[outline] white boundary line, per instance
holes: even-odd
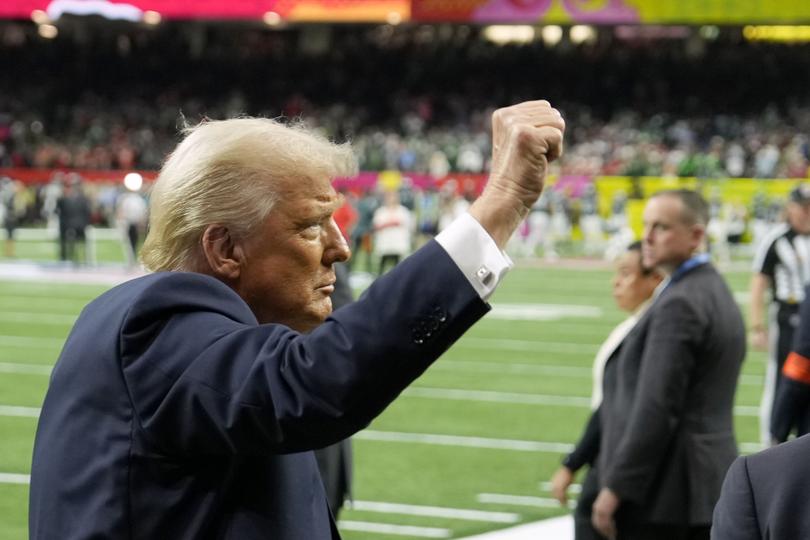
[[[337,525],[340,530],[364,532],[404,536],[411,536],[429,538],[450,538],[452,532],[448,529],[442,528],[424,527],[396,525],[349,520],[340,520]]]
[[[454,344],[452,348],[467,348],[526,351],[533,351],[539,353],[572,354],[585,354],[594,355],[598,350],[599,344],[585,344],[531,340],[501,339],[467,337]]]
[[[567,515],[558,517],[521,525],[507,529],[486,533],[479,535],[468,537],[462,540],[573,540],[574,536],[574,525],[572,516]]]
[[[536,405],[544,405],[574,407],[590,407],[590,398],[582,396],[567,396],[506,392],[475,390],[452,389],[429,387],[413,386],[406,389],[401,395],[412,398],[441,399],[463,401],[491,402]],[[759,417],[759,406],[735,406],[734,413],[739,416],[752,417]]]
[[[40,414],[41,409],[39,408],[18,406],[0,405],[0,416],[19,417],[23,417],[38,418]]]
[[[544,452],[561,453],[570,452],[575,445],[568,443],[546,442],[491,438],[435,434],[395,432],[372,430],[366,430],[355,434],[354,438],[364,440],[387,442],[410,443],[473,448],[507,450],[534,452]]]
[[[560,502],[553,498],[530,496],[488,493],[481,493],[476,496],[476,500],[480,503],[489,504],[503,504],[539,508],[561,508]],[[576,500],[568,500],[568,508],[574,508],[576,505]]]
[[[25,474],[11,473],[0,473],[0,484],[15,484],[26,485],[30,484],[30,475]]]
[[[510,524],[517,523],[520,519],[520,515],[515,513],[441,507],[370,501],[353,501],[348,507],[353,510],[391,514],[396,514],[433,517],[485,522],[496,523],[506,523]]]
[[[534,405],[547,405],[577,407],[590,407],[590,398],[582,396],[569,396],[522,393],[476,390],[470,390],[426,387],[409,387],[401,394],[407,397],[464,401],[492,402]]]
[[[54,349],[61,349],[65,342],[65,339],[59,338],[20,336],[0,335],[0,343],[4,347],[41,348]]]
[[[0,312],[0,322],[25,323],[34,323],[38,325],[51,325],[68,326],[74,324],[77,318],[77,315],[59,314],[54,314],[14,311]]]
[[[51,373],[53,368],[49,365],[39,364],[15,363],[5,362],[0,362],[0,373],[22,374],[31,375],[38,375],[49,376]]]

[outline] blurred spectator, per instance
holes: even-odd
[[[395,266],[410,253],[412,246],[412,238],[413,222],[412,213],[404,206],[400,202],[398,193],[394,191],[387,191],[384,196],[384,204],[375,211],[373,217],[374,239],[374,252],[379,262],[379,275],[383,274],[389,267]]]
[[[61,196],[58,200],[56,206],[56,211],[59,217],[59,247],[60,261],[71,261],[75,264],[87,261],[85,248],[86,228],[90,225],[91,209],[90,201],[83,191],[80,178],[74,177],[68,179]],[[77,248],[77,244],[81,246],[81,253]]]
[[[148,205],[143,196],[135,189],[128,189],[120,194],[116,203],[116,222],[122,237],[122,241],[127,262],[130,267],[136,266],[138,249],[141,236],[145,232],[148,219]]]

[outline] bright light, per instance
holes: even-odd
[[[142,175],[136,172],[131,172],[126,174],[123,181],[126,188],[131,191],[136,192],[140,190],[143,184],[143,179]]]
[[[717,39],[720,33],[718,26],[708,25],[700,28],[699,32],[702,37],[707,40],[713,40]]]
[[[529,43],[533,41],[535,37],[535,31],[534,27],[526,25],[492,25],[484,28],[483,35],[489,41],[501,45],[509,43]]]
[[[158,11],[148,10],[143,13],[143,17],[142,19],[145,24],[152,25],[157,25],[161,22],[162,18],[161,14]]]
[[[563,36],[563,30],[560,26],[554,25],[542,27],[541,35],[544,43],[548,46],[553,46],[559,43]]]
[[[806,42],[810,41],[810,26],[746,26],[743,30],[743,36],[750,41],[766,41],[789,42]]]
[[[278,26],[282,21],[281,15],[276,12],[272,11],[267,11],[263,16],[263,22],[269,26]]]
[[[569,34],[572,43],[577,44],[594,41],[596,38],[596,31],[592,26],[584,25],[575,25],[570,28]]]
[[[386,19],[389,25],[399,25],[402,21],[402,14],[396,11],[388,12]]]
[[[31,12],[31,19],[34,23],[39,24],[45,24],[50,23],[50,19],[45,11],[37,9]]]
[[[38,26],[38,32],[40,36],[46,39],[52,39],[56,38],[58,34],[58,30],[56,26],[49,24],[43,24]]]

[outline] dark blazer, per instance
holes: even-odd
[[[281,325],[259,325],[246,304],[231,289],[212,277],[191,273],[155,273],[115,287],[88,305],[78,319],[55,366],[38,425],[32,467],[29,522],[31,539],[272,539],[319,540],[339,537],[330,515],[312,449],[334,443],[362,429],[489,309],[447,254],[434,240],[371,286],[359,301],[340,310],[309,335],[301,335]]]
[[[810,452],[810,434],[753,455],[738,458],[729,470],[722,488],[722,493],[715,509],[711,537],[717,540],[757,540],[761,539],[788,540],[810,538],[810,514],[807,510],[808,490],[810,483],[810,468],[807,463]]]
[[[621,530],[621,522],[700,526],[709,524],[726,470],[737,455],[733,424],[733,407],[735,388],[745,352],[745,332],[741,314],[726,283],[711,264],[703,264],[669,283],[625,340],[618,358],[606,366],[604,398],[600,414],[602,438],[598,463],[601,485],[613,489],[622,501],[617,519]]]

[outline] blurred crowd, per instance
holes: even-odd
[[[244,114],[299,119],[340,140],[352,140],[364,170],[396,169],[442,176],[450,171],[486,172],[490,153],[489,116],[495,106],[543,96],[562,109],[569,123],[566,154],[560,165],[562,174],[602,175],[791,178],[806,177],[810,160],[810,98],[806,91],[810,78],[809,46],[752,44],[735,38],[628,43],[603,34],[593,43],[547,47],[542,42],[501,46],[483,40],[477,28],[465,26],[310,26],[275,30],[173,22],[154,29],[100,23],[95,27],[67,19],[54,42],[37,38],[33,24],[9,23],[0,24],[0,69],[20,76],[0,78],[0,166],[96,169],[158,169],[185,122]]]

